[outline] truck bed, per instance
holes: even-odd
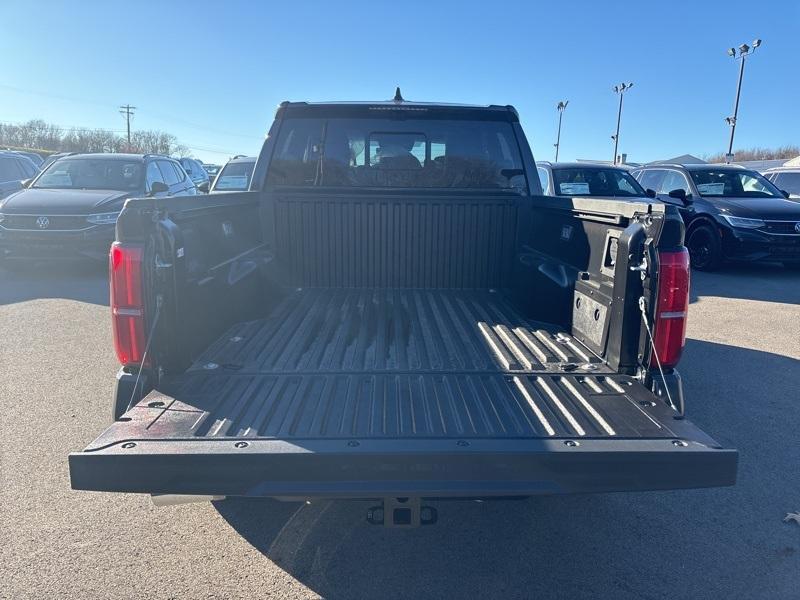
[[[638,490],[729,485],[735,478],[737,452],[727,450],[656,398],[637,379],[614,373],[578,341],[556,327],[523,318],[505,293],[497,290],[313,289],[291,290],[265,318],[236,324],[211,345],[188,370],[149,394],[82,451],[69,456],[73,488],[125,492],[311,497],[464,496],[521,495],[586,491]]]
[[[292,292],[264,319],[237,324],[208,349],[187,372],[162,391],[151,394],[142,403],[162,402],[166,411],[180,412],[183,419],[169,418],[178,435],[212,437],[334,438],[339,437],[474,437],[673,436],[670,430],[656,423],[642,409],[626,377],[612,375],[593,354],[572,337],[550,325],[529,321],[519,315],[504,294],[498,291],[305,289]]]
[[[150,393],[108,432],[110,436],[192,438],[277,438],[281,439],[390,438],[585,438],[628,437],[671,438],[677,434],[646,411],[651,393],[627,376],[614,374],[578,341],[552,325],[529,321],[517,313],[511,301],[499,290],[394,290],[298,289],[288,294],[265,319],[237,324],[216,341],[187,371],[162,389]],[[112,439],[102,435],[93,446],[102,447]]]

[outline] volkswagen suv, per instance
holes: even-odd
[[[654,191],[659,199],[677,206],[686,225],[686,242],[693,267],[699,270],[715,270],[726,260],[743,261],[778,261],[790,268],[800,268],[800,203],[788,199],[788,193],[782,191],[757,172],[733,165],[709,164],[657,164],[636,169],[631,172],[645,189]]]
[[[0,201],[0,259],[40,259],[89,257],[106,260],[114,237],[116,220],[126,200],[131,197],[197,195],[197,189],[178,161],[161,155],[123,154],[84,154],[64,157],[52,163],[23,189]]]

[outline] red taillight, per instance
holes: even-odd
[[[116,242],[111,246],[110,259],[110,295],[114,344],[118,359],[123,366],[142,364],[146,341],[145,330],[142,285],[142,264],[143,250],[141,246],[127,245]]]
[[[670,368],[676,366],[680,359],[685,342],[685,337],[689,296],[690,277],[689,272],[689,253],[684,247],[681,251],[659,252],[659,279],[654,326],[654,347],[663,368]],[[655,360],[651,358],[651,366],[656,367]]]

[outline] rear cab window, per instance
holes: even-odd
[[[391,188],[425,188],[476,189],[528,193],[518,146],[512,124],[502,120],[478,120],[439,118],[420,118],[413,111],[365,110],[363,117],[287,118],[281,124],[267,178],[267,185]]]

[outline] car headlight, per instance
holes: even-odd
[[[110,213],[101,213],[89,215],[87,219],[88,222],[94,224],[115,224],[119,215],[119,212],[112,212]]]
[[[724,220],[733,227],[743,228],[756,229],[765,227],[765,221],[758,219],[746,218],[727,215],[721,215]]]

